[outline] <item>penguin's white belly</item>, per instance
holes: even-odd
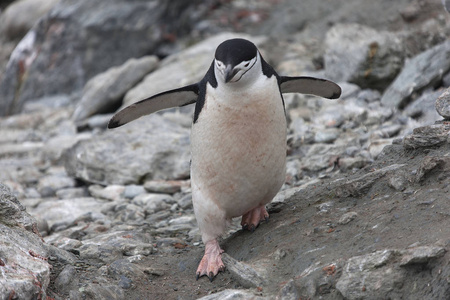
[[[208,86],[206,101],[197,121],[193,126],[191,136],[191,149],[192,155],[191,176],[192,184],[196,191],[194,195],[194,205],[201,206],[216,206],[223,211],[227,219],[239,216],[260,205],[270,202],[279,190],[285,179],[286,149],[286,119],[281,97],[275,77],[274,76],[260,83],[259,88],[253,88],[251,93],[235,93],[235,97],[224,101],[220,94],[215,97],[212,87]],[[195,203],[197,201],[211,201],[214,203]],[[202,197],[196,197],[196,193],[200,193]]]

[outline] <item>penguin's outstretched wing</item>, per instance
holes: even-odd
[[[164,109],[183,106],[197,102],[199,91],[199,84],[194,84],[160,93],[135,103],[125,108],[114,115],[108,123],[108,128],[116,128],[141,117],[155,112]]]
[[[335,99],[339,98],[341,94],[341,90],[340,86],[333,82],[328,80],[311,77],[296,77],[280,76],[280,89],[282,93],[297,93],[310,94],[330,99]]]

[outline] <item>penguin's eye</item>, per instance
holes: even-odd
[[[249,62],[245,64],[244,67],[248,67],[250,63],[251,62]]]

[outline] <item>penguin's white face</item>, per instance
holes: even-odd
[[[254,67],[258,60],[258,56],[257,56],[249,60],[243,61],[236,65],[230,64],[226,64],[219,60],[215,59],[216,76],[220,75],[219,76],[220,81],[226,83],[232,83],[237,82],[241,80],[246,81],[251,78],[254,72],[247,72]]]
[[[214,66],[214,71],[217,82],[222,86],[235,88],[248,85],[261,75],[261,59],[258,51],[255,45],[248,40],[240,39],[232,39],[226,41],[219,45],[215,53]]]

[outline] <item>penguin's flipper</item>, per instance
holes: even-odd
[[[183,106],[194,103],[197,101],[199,90],[198,84],[194,84],[160,93],[132,104],[115,114],[108,123],[108,128],[115,128],[123,125],[144,116],[155,112],[164,109]]]
[[[280,89],[282,93],[297,93],[310,94],[330,99],[335,99],[339,98],[341,94],[341,90],[340,86],[333,82],[328,80],[318,78],[301,76],[302,77],[296,77],[280,76]]]

